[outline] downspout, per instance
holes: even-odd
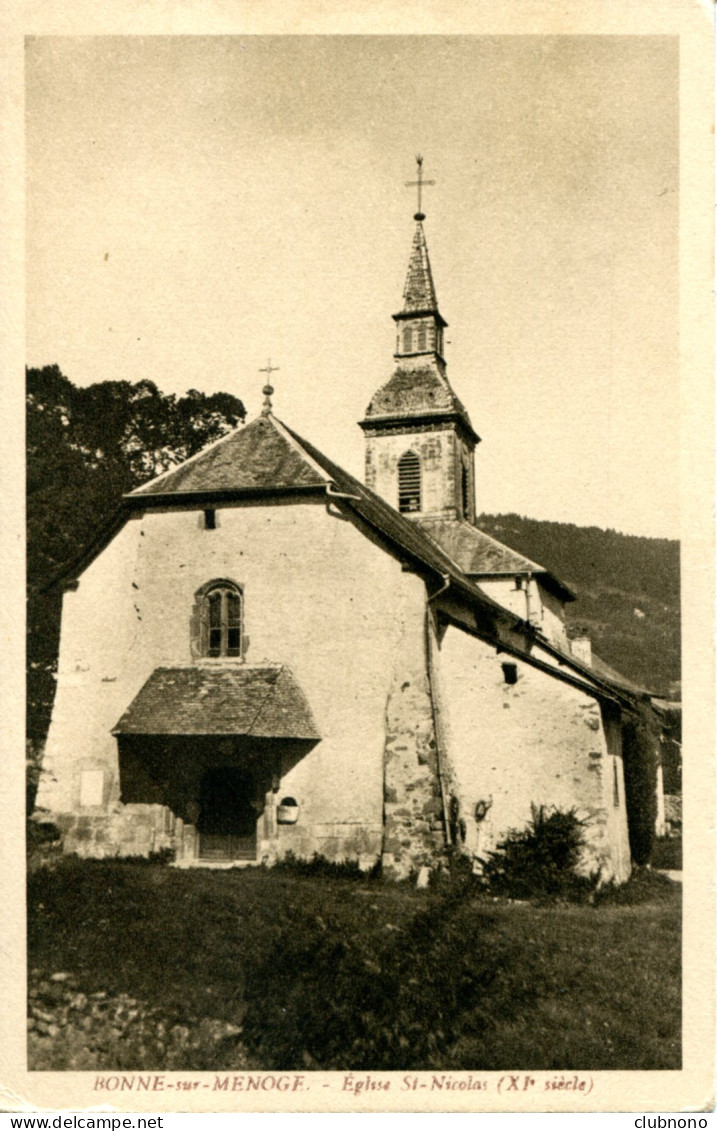
[[[334,486],[332,481],[326,481],[326,493],[331,498],[338,498],[356,501],[362,501],[361,497],[351,494],[341,492],[335,489],[332,489]]]
[[[447,590],[450,585],[450,578],[449,574],[443,574],[443,586],[435,593],[428,597],[426,606],[425,627],[425,641],[426,667],[436,748],[436,763],[444,825],[446,843],[447,847],[452,847],[450,820],[443,767],[444,755],[440,725],[439,713],[436,706],[436,682],[434,672],[431,633],[431,616],[430,603]]]
[[[532,578],[532,573],[528,572],[525,576],[526,590],[525,588],[526,596],[526,620],[529,625],[532,625],[531,614],[531,610],[530,589]]]

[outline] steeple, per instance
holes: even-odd
[[[393,316],[397,326],[396,358],[424,354],[434,354],[442,359],[443,349],[443,331],[447,324],[439,311],[422,220],[417,219],[404,291],[404,303],[402,311]],[[417,212],[416,217],[424,214]]]
[[[427,182],[423,180],[422,161],[418,158],[418,181],[419,203],[401,311],[393,316],[397,330],[394,374],[375,393],[360,424],[366,436],[366,483],[399,510],[421,517],[430,514],[475,521],[473,450],[479,441],[467,412],[448,381],[443,353],[443,333],[448,324],[439,311],[424,229],[425,214],[421,210],[421,190]]]

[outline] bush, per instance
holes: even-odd
[[[483,881],[493,893],[515,899],[548,898],[579,898],[595,890],[597,877],[578,876],[577,869],[583,844],[583,822],[578,818],[574,809],[565,811],[532,805],[532,818],[525,830],[511,830],[499,844],[497,849],[481,861]]]

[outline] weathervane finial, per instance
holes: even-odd
[[[417,192],[418,210],[414,216],[414,220],[421,221],[425,219],[425,215],[422,211],[422,190],[424,185],[434,185],[436,181],[423,179],[423,156],[419,153],[416,157],[417,167],[417,180],[412,182],[406,182],[406,187],[417,187]]]
[[[274,389],[270,382],[272,372],[278,371],[279,367],[273,367],[271,363],[271,359],[268,359],[267,365],[258,371],[267,374],[267,382],[264,386],[262,391],[264,395],[264,400],[261,414],[265,416],[271,415],[272,407],[271,397],[274,393]]]

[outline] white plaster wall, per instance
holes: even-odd
[[[566,629],[564,604],[554,595],[546,590],[537,580],[535,584],[539,591],[539,596],[542,612],[542,630],[548,640],[556,646],[565,650],[569,650],[569,646]]]
[[[502,578],[480,579],[476,582],[482,590],[498,604],[538,627],[552,644],[564,650],[569,649],[564,618],[564,605],[542,586],[536,578],[523,579],[522,589],[517,589],[515,583],[517,574]]]
[[[475,582],[481,590],[496,603],[507,609],[523,620],[527,619],[527,604],[525,588],[517,589],[514,575],[505,578],[485,579],[481,578]],[[533,608],[540,607],[533,601]]]
[[[445,632],[435,664],[440,697],[442,732],[467,833],[466,850],[479,856],[493,849],[510,828],[524,828],[531,816],[531,803],[576,810],[590,821],[589,838],[591,859],[602,867],[603,877],[624,879],[629,872],[629,857],[622,839],[612,829],[608,807],[612,805],[612,759],[608,757],[598,704],[589,695],[494,649],[451,625]],[[505,683],[502,662],[517,663],[519,681],[512,686]],[[478,824],[473,817],[478,800],[491,803],[486,819]],[[628,830],[623,819],[625,843]]]
[[[217,511],[217,530],[204,530],[202,511],[151,512],[130,521],[81,577],[78,590],[65,595],[57,700],[47,744],[47,771],[37,804],[59,813],[76,807],[79,765],[104,766],[113,780],[110,800],[117,795],[117,750],[110,731],[156,666],[190,663],[190,618],[196,589],[214,577],[229,577],[244,587],[245,631],[250,639],[246,663],[287,663],[306,695],[323,740],[287,777],[280,792],[293,795],[302,807],[300,826],[345,822],[380,829],[382,820],[382,767],[386,702],[401,626],[402,600],[423,602],[423,584],[360,533],[350,522],[330,516],[322,504],[222,508]]]

